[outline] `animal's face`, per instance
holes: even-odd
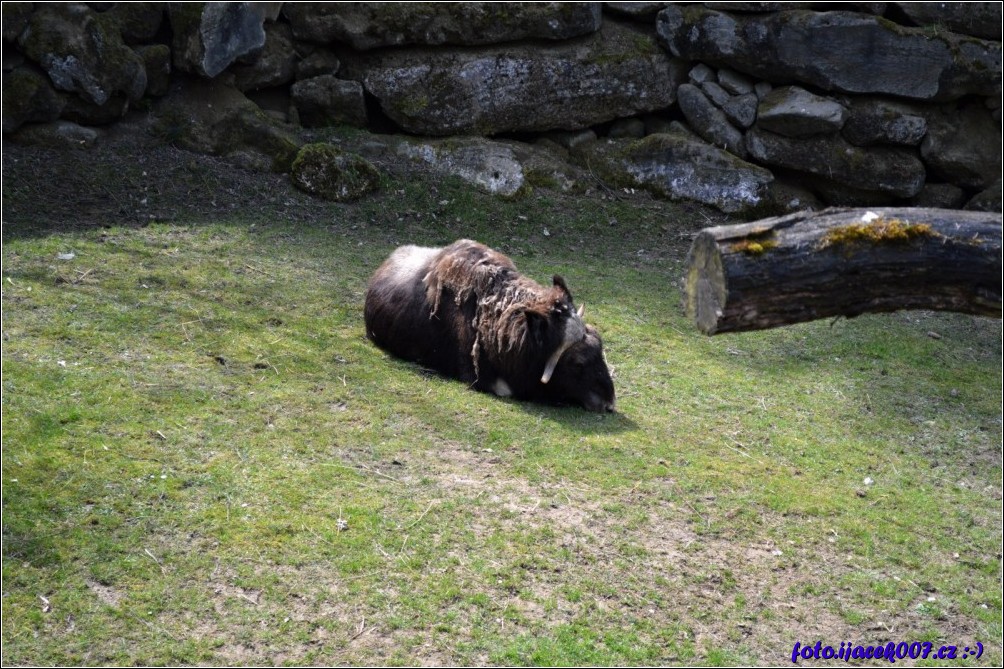
[[[548,399],[556,402],[578,404],[590,411],[599,412],[611,412],[615,410],[615,394],[613,382],[603,354],[602,341],[596,330],[588,324],[585,328],[585,337],[568,348],[561,357],[545,390]]]

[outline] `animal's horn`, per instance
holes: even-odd
[[[552,376],[558,362],[565,351],[576,342],[580,341],[586,337],[586,328],[581,319],[570,319],[564,323],[563,336],[562,341],[549,358],[547,362],[540,383],[547,384]]]
[[[551,355],[547,362],[541,379],[541,383],[546,384],[549,382],[552,375],[560,358],[571,344],[571,342],[565,341]]]
[[[584,303],[579,306],[579,307],[576,313],[580,319],[583,318],[584,314]]]

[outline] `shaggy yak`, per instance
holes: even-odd
[[[562,278],[555,275],[552,286],[544,287],[519,273],[509,257],[471,240],[460,240],[444,248],[401,246],[379,267],[370,282],[365,299],[365,321],[368,337],[384,350],[470,384],[473,388],[500,396],[556,404],[577,404],[593,412],[614,411],[615,392],[597,331],[582,321],[583,308],[575,310],[570,293]]]

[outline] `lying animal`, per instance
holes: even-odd
[[[365,321],[368,337],[384,350],[470,384],[473,388],[501,396],[557,404],[578,404],[591,411],[614,411],[615,397],[613,383],[603,355],[601,339],[595,329],[582,321],[583,309],[575,310],[570,292],[561,277],[555,275],[552,286],[544,287],[518,273],[509,257],[471,240],[460,240],[444,248],[405,246],[396,249],[371,278],[365,301]]]

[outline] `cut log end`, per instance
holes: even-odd
[[[688,317],[694,321],[703,333],[710,335],[715,333],[718,322],[722,315],[727,293],[721,255],[712,235],[702,232],[694,241],[688,261],[689,268],[685,283],[686,312]]]
[[[876,211],[839,209],[800,213],[746,224],[708,228],[698,234],[689,253],[683,305],[688,316],[705,335],[770,328],[823,318],[910,309],[946,310],[1001,318],[1001,214],[936,209],[895,208]]]

